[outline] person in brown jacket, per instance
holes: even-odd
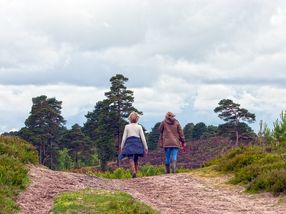
[[[165,159],[166,173],[170,173],[170,164],[172,164],[172,173],[176,173],[176,169],[177,155],[179,148],[185,148],[185,140],[183,131],[179,123],[175,118],[175,115],[171,112],[167,112],[164,121],[162,121],[159,128],[160,132],[160,147],[165,149]]]

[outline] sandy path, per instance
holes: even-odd
[[[20,214],[41,214],[48,213],[52,206],[54,197],[61,192],[70,191],[74,191],[88,187],[104,189],[114,189],[114,185],[112,180],[102,180],[102,179],[81,174],[63,172],[50,170],[44,167],[39,167],[31,166],[29,173],[31,183],[25,192],[21,193],[18,198],[17,202],[20,208]]]
[[[202,178],[188,174],[167,175],[141,178],[122,180],[106,180],[79,174],[52,171],[45,168],[31,167],[30,174],[32,182],[27,191],[21,194],[18,200],[19,205],[23,214],[44,213],[49,213],[53,200],[54,196],[63,191],[72,191],[88,187],[108,189],[112,190],[117,189],[125,191],[129,193],[134,197],[150,205],[162,213],[190,213],[194,214],[199,213],[217,214],[230,213],[273,213],[278,214],[286,213],[286,203],[279,203],[280,198],[273,198],[270,194],[250,195],[244,194],[237,188],[229,188],[225,186],[215,186],[219,183],[211,178]]]

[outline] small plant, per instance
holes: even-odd
[[[120,214],[136,214],[158,214],[158,212],[144,204],[136,200],[126,193],[121,192],[117,191],[114,192],[102,190],[95,190],[88,189],[77,192],[72,192],[63,193],[58,196],[55,201],[54,206],[52,211],[56,214],[69,213],[83,213],[98,214],[96,213],[107,214],[113,213]]]
[[[85,174],[88,174],[94,176],[102,177],[110,179],[122,179],[131,178],[131,174],[129,169],[119,168],[117,168],[117,169],[113,171],[99,172],[86,171]],[[155,166],[150,164],[146,164],[141,167],[140,167],[138,172],[137,173],[137,177],[153,176],[165,174],[165,167],[161,165],[162,166]],[[177,173],[182,173],[190,171],[189,169],[179,168],[177,169]]]

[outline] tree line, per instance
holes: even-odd
[[[25,121],[25,126],[16,132],[4,133],[4,135],[15,135],[20,137],[33,144],[36,148],[39,154],[39,162],[47,166],[52,169],[65,169],[100,164],[101,169],[106,170],[108,161],[117,160],[122,134],[127,123],[127,118],[130,112],[135,111],[142,115],[143,113],[133,106],[134,98],[134,93],[124,85],[129,79],[121,74],[117,74],[110,79],[111,86],[109,91],[104,94],[106,98],[96,103],[93,110],[85,115],[86,120],[82,127],[78,124],[74,124],[69,130],[65,125],[66,122],[61,114],[62,106],[62,101],[59,101],[55,98],[48,98],[45,94],[32,99],[32,105],[30,113],[28,117]],[[184,128],[185,137],[187,141],[197,140],[203,138],[209,138],[219,136],[227,137],[236,142],[240,141],[249,142],[254,140],[256,135],[248,125],[240,120],[245,121],[249,123],[255,121],[255,115],[242,108],[231,100],[227,99],[220,100],[219,107],[213,110],[226,122],[220,126],[207,125],[203,122],[186,124]],[[158,146],[159,132],[158,128],[161,122],[157,122],[150,133],[145,133],[148,143],[149,149],[154,151]]]

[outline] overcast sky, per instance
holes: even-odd
[[[216,125],[222,122],[213,111],[219,101],[224,98],[230,98],[257,116],[257,122],[251,126],[257,130],[259,121],[263,120],[271,126],[273,122],[286,107],[286,1],[261,0],[121,0],[0,0],[0,132],[16,130],[24,126],[24,121],[28,117],[32,103],[31,98],[44,94],[63,101],[63,114],[69,126],[75,123],[84,124],[87,111],[92,111],[96,102],[104,98],[104,92],[109,90],[110,84],[109,79],[118,72],[129,78],[127,85],[135,93],[135,107],[144,112],[140,122],[149,130],[156,122],[161,121],[167,111],[172,111],[177,115],[177,119],[184,125],[188,122],[203,122]]]

